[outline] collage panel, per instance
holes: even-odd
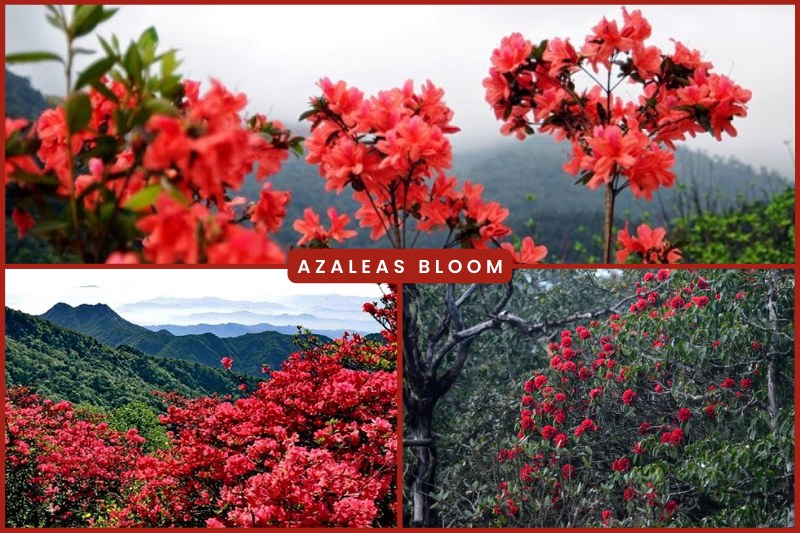
[[[293,285],[284,270],[10,269],[6,271],[5,336],[5,523],[6,527],[393,527],[397,525],[397,427],[398,405],[396,288],[388,285]]]
[[[504,285],[405,285],[403,291],[403,513],[405,526],[427,527],[788,527],[793,526],[795,433],[794,391],[794,272],[790,269],[613,270],[532,269],[516,271],[512,282]]]
[[[149,263],[284,264],[292,248],[505,248],[521,263],[598,264],[602,263],[794,264],[794,74],[794,5],[726,6],[724,28],[706,24],[720,17],[719,6],[583,6],[579,18],[569,6],[279,6],[217,5],[188,10],[181,6],[6,6],[6,258],[8,263]],[[270,21],[270,39],[259,39],[264,21]],[[750,43],[772,42],[768,55]],[[297,40],[297,28],[314,28]],[[359,27],[360,37],[339,28]]]

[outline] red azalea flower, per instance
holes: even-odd
[[[628,389],[623,393],[622,398],[623,404],[630,405],[636,400],[637,396],[635,392],[630,389]]]
[[[625,457],[616,460],[612,462],[612,470],[618,472],[623,473],[627,472],[630,468],[631,464],[629,459]]]

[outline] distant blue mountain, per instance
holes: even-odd
[[[293,341],[295,336],[275,331],[246,332],[242,334],[223,338],[207,331],[192,334],[176,335],[162,328],[156,331],[134,324],[124,319],[105,304],[72,306],[64,303],[58,303],[40,317],[48,321],[92,337],[101,343],[112,348],[126,347],[159,357],[184,360],[218,368],[223,357],[233,357],[236,370],[255,376],[260,376],[263,363],[275,369],[292,353],[298,350]],[[327,336],[318,335],[323,342],[330,340]]]
[[[177,336],[188,335],[197,335],[205,333],[210,333],[218,337],[223,338],[236,337],[250,333],[261,333],[267,331],[272,331],[288,335],[296,334],[298,330],[296,326],[279,326],[267,323],[263,323],[252,325],[247,325],[235,323],[226,323],[224,324],[200,324],[183,326],[181,325],[168,325],[146,326],[146,328],[154,332],[165,331]],[[318,335],[334,338],[340,337],[345,331],[349,331],[353,333],[366,333],[352,330],[334,329],[315,329],[311,331],[316,335]]]

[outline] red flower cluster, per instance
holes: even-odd
[[[26,190],[34,187],[28,175],[53,175],[59,183],[56,193],[63,200],[82,203],[86,212],[107,213],[126,212],[133,220],[131,231],[140,231],[144,249],[140,255],[131,243],[104,256],[95,254],[91,259],[119,263],[134,263],[143,260],[159,263],[283,263],[284,253],[268,237],[280,227],[291,194],[275,191],[266,183],[258,201],[242,207],[244,198],[229,199],[229,194],[241,188],[246,175],[255,169],[259,181],[279,171],[293,138],[278,121],[270,122],[262,115],[254,115],[246,124],[240,116],[248,100],[244,94],[230,92],[216,80],[202,96],[197,82],[183,81],[180,98],[155,108],[140,100],[135,89],[120,81],[104,79],[87,93],[91,118],[81,130],[69,132],[64,105],[44,111],[30,132],[39,143],[37,155],[44,168],[39,168],[30,156],[10,157],[6,163],[6,181]],[[170,110],[153,112],[141,130],[126,134],[120,131],[116,119],[140,112],[142,108],[162,110],[166,104]],[[21,121],[6,121],[7,148],[25,141],[22,132],[26,125]],[[14,218],[22,235],[34,224],[32,216],[20,209]],[[86,160],[86,173],[80,174],[79,156],[96,152],[103,155]],[[238,223],[249,218],[254,226],[247,229]],[[113,154],[105,153],[109,146],[119,147]],[[75,213],[72,224],[80,224]]]
[[[145,456],[138,449],[143,440],[134,429],[124,434],[109,430],[102,420],[79,420],[70,404],[44,401],[23,391],[6,399],[7,426],[6,439],[8,473],[18,477],[28,468],[27,499],[43,507],[56,525],[85,525],[85,516],[106,516],[107,525],[145,527],[185,526],[204,527],[299,526],[368,527],[378,525],[389,526],[395,522],[396,467],[397,455],[396,293],[394,288],[369,310],[378,321],[392,328],[384,332],[384,344],[350,334],[322,346],[315,345],[293,355],[251,394],[235,401],[219,397],[185,399],[173,394],[162,395],[171,405],[160,421],[168,427],[171,447]],[[220,362],[229,370],[234,362],[227,357]]]
[[[624,263],[631,254],[640,259],[643,264],[676,263],[681,259],[681,251],[665,240],[666,230],[662,228],[651,229],[647,224],[641,224],[637,229],[637,236],[631,236],[626,222],[625,228],[618,233],[617,238],[618,242],[622,248],[616,253],[617,262]]]
[[[447,136],[459,130],[450,123],[454,112],[443,102],[444,91],[428,81],[416,92],[411,81],[368,98],[359,89],[323,78],[319,83],[323,95],[311,99],[312,109],[303,115],[312,123],[312,134],[305,144],[308,150],[307,161],[318,165],[327,189],[339,193],[349,187],[360,207],[355,216],[361,227],[368,228],[373,240],[385,236],[395,248],[412,248],[417,236],[409,236],[409,225],[416,220],[416,233],[444,229],[451,231],[446,247],[459,245],[483,248],[509,235],[511,230],[503,224],[509,211],[496,203],[482,200],[483,186],[465,182],[459,190],[456,178],[445,175],[452,163],[452,149]],[[539,262],[547,252],[527,237],[516,257],[520,262]],[[328,241],[318,242],[307,224],[294,227],[302,234],[299,244],[327,245]]]
[[[631,405],[636,399],[637,398],[637,394],[633,391],[630,389],[628,389],[623,392],[622,399],[623,403],[627,405]]]
[[[674,446],[679,446],[683,444],[684,436],[684,431],[680,428],[675,428],[670,432],[666,432],[662,434],[661,440],[662,444],[668,444]]]
[[[6,430],[5,436],[7,480],[19,472],[29,472],[24,484],[24,498],[31,504],[45,509],[47,523],[51,525],[71,526],[82,525],[84,514],[106,513],[114,503],[113,496],[118,494],[129,481],[129,476],[141,456],[140,446],[145,440],[133,429],[125,433],[112,430],[95,416],[77,412],[69,402],[54,403],[50,400],[40,398],[22,386],[8,391],[5,404]],[[6,490],[11,490],[8,480]]]
[[[713,64],[702,61],[699,53],[676,41],[672,54],[647,44],[652,28],[639,11],[629,13],[623,8],[623,24],[604,19],[592,29],[579,51],[568,41],[557,38],[535,45],[517,33],[504,38],[492,55],[489,76],[484,81],[487,101],[504,124],[501,130],[505,135],[516,134],[520,139],[534,133],[534,128],[572,142],[572,157],[564,169],[571,173],[583,172],[586,185],[592,189],[622,176],[636,196],[650,199],[656,188],[673,185],[674,142],[707,131],[720,141],[722,134],[737,135],[731,121],[736,117],[745,117],[751,93],[732,82],[727,76],[710,73]],[[625,101],[610,94],[623,80],[639,86],[641,94],[637,100]],[[574,78],[581,71],[597,83],[588,90],[576,92]],[[607,75],[595,76],[600,66],[621,79],[610,88],[599,82]]]
[[[562,502],[577,497],[563,481],[568,479],[588,485],[610,487],[601,500],[609,507],[608,523],[616,516],[621,521],[631,518],[628,502],[641,498],[652,524],[670,522],[681,507],[676,501],[659,497],[658,486],[646,476],[651,463],[664,464],[664,457],[681,462],[683,454],[695,453],[685,445],[715,438],[717,425],[713,419],[737,409],[743,411],[752,406],[740,398],[751,395],[758,369],[750,367],[748,377],[719,375],[719,366],[697,367],[695,379],[709,392],[698,397],[694,382],[685,383],[689,355],[680,355],[686,346],[680,341],[685,324],[697,324],[730,309],[730,304],[741,305],[727,286],[698,276],[694,271],[643,272],[643,281],[637,284],[630,316],[623,317],[615,313],[605,321],[565,330],[546,346],[550,364],[525,381],[521,427],[514,453],[514,465],[524,464],[524,484],[507,490],[507,498],[518,501],[549,499],[554,521],[563,511]],[[584,468],[573,469],[571,458],[589,456],[592,462]],[[718,335],[717,330],[698,328],[696,343],[703,343],[702,335]],[[720,292],[724,286],[729,299],[711,300],[705,295]],[[739,347],[750,348],[753,341],[745,336],[735,337]],[[707,417],[689,425],[692,417],[704,409]],[[709,350],[709,357],[725,359],[727,354]],[[727,428],[719,427],[720,435],[727,435]],[[742,365],[738,360],[724,365]],[[609,476],[615,472],[625,476]]]
[[[630,469],[631,465],[630,460],[625,457],[616,460],[612,462],[612,467],[611,465],[612,470],[622,473],[626,472]]]

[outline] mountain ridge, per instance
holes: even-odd
[[[296,334],[298,331],[296,326],[280,326],[268,323],[263,323],[251,325],[231,322],[219,324],[209,324],[203,323],[191,325],[179,325],[169,324],[150,326],[144,326],[145,328],[155,332],[162,331],[168,332],[176,336],[180,336],[208,332],[212,333],[222,338],[240,336],[249,333],[258,333],[266,331],[273,331],[289,335]],[[338,338],[346,331],[364,334],[368,332],[347,330],[319,329],[313,329],[312,334],[321,335],[332,338]]]
[[[234,358],[235,369],[253,376],[261,376],[264,363],[276,369],[289,355],[297,350],[293,336],[273,331],[246,333],[249,337],[243,340],[241,336],[221,338],[212,333],[174,335],[167,330],[153,331],[125,320],[105,304],[71,306],[61,301],[39,317],[43,319],[92,337],[101,343],[112,348],[126,346],[152,356],[189,361],[216,368],[224,356]],[[330,342],[330,337],[317,335],[322,342]]]
[[[94,338],[38,317],[5,307],[6,386],[24,385],[33,388],[44,397],[110,408],[120,407],[131,401],[140,401],[156,409],[163,407],[161,400],[150,391],[177,392],[186,397],[205,396],[212,394],[236,394],[241,374],[182,360],[159,358],[125,346],[113,348],[104,345]]]

